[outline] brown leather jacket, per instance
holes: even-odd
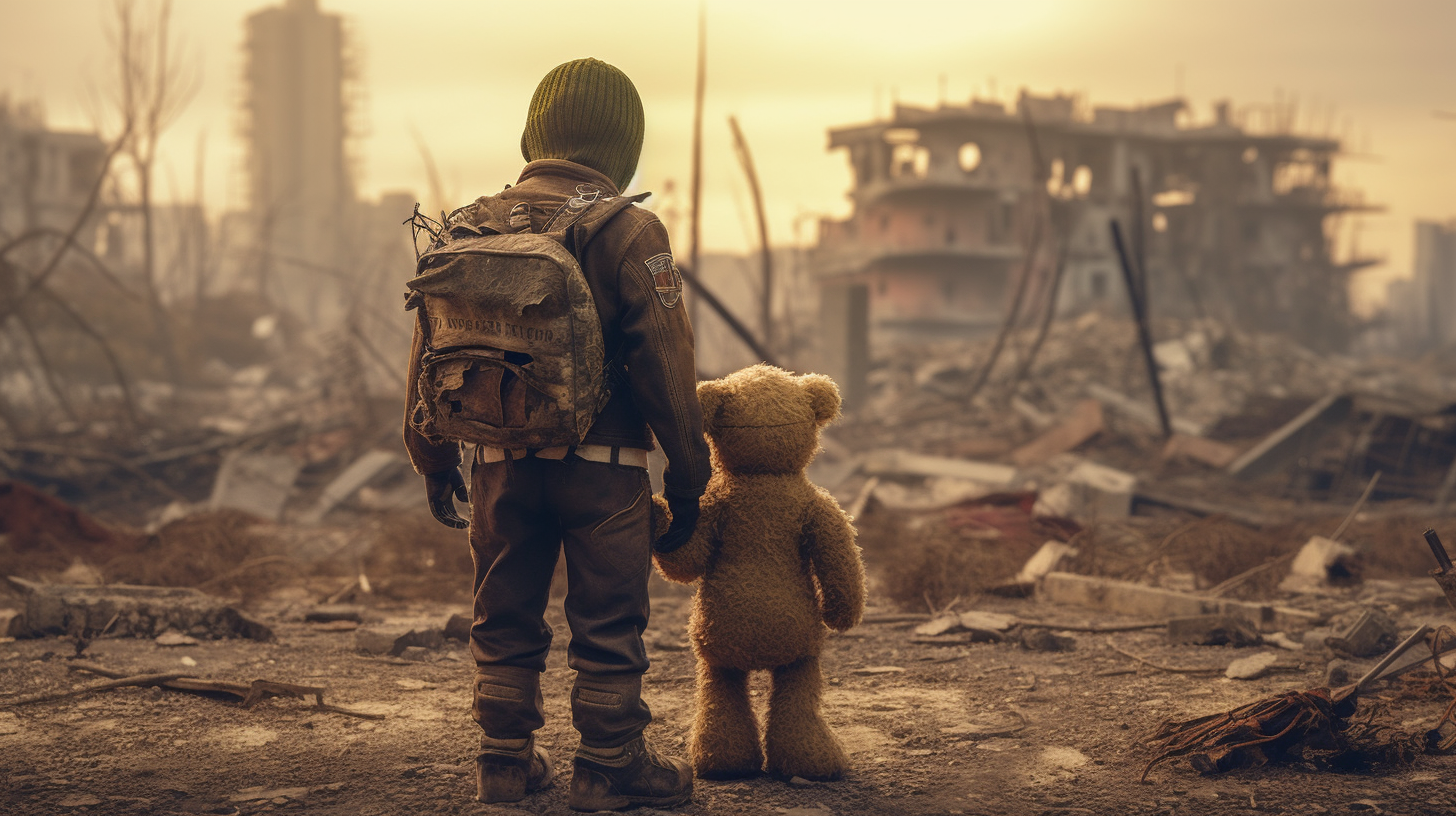
[[[664,481],[667,493],[687,499],[702,495],[710,473],[709,455],[702,431],[701,409],[696,396],[696,376],[692,327],[680,295],[681,279],[669,265],[672,258],[666,231],[654,213],[632,205],[614,217],[588,242],[579,259],[600,316],[607,359],[621,361],[630,387],[617,387],[584,440],[588,444],[651,449],[654,434],[669,461]],[[539,231],[549,217],[584,184],[600,188],[604,197],[619,194],[609,178],[590,168],[566,160],[546,159],[528,163],[517,182],[499,195],[507,202],[529,202],[532,231]],[[417,473],[436,473],[459,464],[459,446],[452,443],[433,445],[405,422],[404,442]],[[407,377],[406,417],[416,404],[421,339],[417,325]],[[469,220],[474,213],[470,205],[457,216]]]

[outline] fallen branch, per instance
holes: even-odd
[[[191,677],[179,674],[150,676],[166,678],[145,684],[155,684],[174,690],[201,693],[221,693],[238,697],[243,708],[251,708],[262,700],[272,696],[306,699],[310,695],[314,697],[314,706],[316,710],[338,713],[354,717],[373,720],[385,719],[384,715],[362,712],[339,706],[323,703],[323,693],[327,690],[322,687],[306,686],[263,680],[254,680],[251,684]],[[77,661],[70,664],[68,668],[74,671],[85,671],[105,677],[119,677],[121,673],[89,662]],[[112,686],[102,684],[88,690],[103,690]],[[134,681],[125,685],[139,685]]]
[[[9,700],[0,701],[0,706],[9,707],[52,701],[122,687],[162,685],[183,677],[182,673],[159,673],[127,676],[109,672],[102,675],[117,678],[106,682],[64,691],[37,693],[23,696]]]
[[[861,619],[861,624],[887,624],[913,622],[919,622],[930,620],[932,616],[927,613],[886,613],[866,615]]]
[[[1176,667],[1163,665],[1126,651],[1118,647],[1109,640],[1107,645],[1112,650],[1123,656],[1150,667],[1164,672],[1186,674],[1216,674],[1225,672],[1225,668],[1210,668]]]

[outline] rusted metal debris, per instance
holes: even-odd
[[[1299,758],[1330,769],[1351,770],[1408,763],[1423,750],[1429,750],[1438,738],[1428,735],[1412,735],[1375,722],[1375,711],[1360,720],[1355,719],[1360,691],[1416,643],[1425,640],[1430,628],[1423,625],[1394,649],[1355,684],[1333,691],[1327,688],[1290,691],[1228,711],[1186,721],[1166,721],[1148,740],[1162,748],[1144,769],[1139,781],[1146,782],[1148,773],[1162,763],[1184,756],[1199,773],[1212,774]],[[1455,701],[1441,722],[1446,723],[1456,706]],[[1436,643],[1426,640],[1435,653]]]

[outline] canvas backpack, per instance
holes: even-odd
[[[409,414],[409,424],[432,442],[459,441],[515,451],[579,445],[610,396],[601,320],[578,258],[589,240],[616,214],[647,195],[602,197],[598,188],[579,184],[576,194],[555,211],[539,233],[530,232],[529,205],[520,201],[513,206],[497,197],[484,198],[446,218],[431,244],[418,258],[416,276],[407,284],[406,309],[416,310],[423,346],[419,362],[418,401]]]

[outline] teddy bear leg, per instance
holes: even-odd
[[[767,771],[782,778],[802,777],[806,779],[826,781],[839,778],[848,767],[848,759],[842,746],[819,714],[822,682],[818,655],[813,655],[774,669],[765,740]]]
[[[762,771],[763,758],[757,721],[750,703],[747,671],[713,666],[700,659],[698,670],[696,713],[690,740],[690,756],[697,776],[709,779],[725,779],[755,775]]]

